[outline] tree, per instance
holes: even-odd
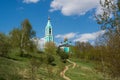
[[[45,53],[48,53],[52,55],[56,54],[57,47],[56,46],[54,42],[48,42],[46,43],[45,44]]]
[[[20,48],[20,47],[21,41],[20,43],[21,37],[21,33],[22,33],[20,29],[16,28],[14,29],[9,33],[10,37],[10,41],[13,48]]]
[[[53,65],[53,63],[55,60],[54,56],[53,56],[49,54],[47,54],[47,64]]]
[[[91,59],[92,58],[91,53],[91,52],[93,48],[93,46],[88,42],[76,42],[74,47],[73,45],[72,51],[77,59],[78,58],[79,58],[87,60],[87,59]]]
[[[35,37],[35,32],[32,28],[31,24],[30,24],[29,20],[26,19],[22,22],[20,30],[19,28],[17,28],[13,29],[10,33],[11,44],[13,48],[19,48],[20,50],[20,55],[23,56],[26,54],[30,53],[28,52],[33,52],[34,50],[35,48],[36,50],[36,47],[33,43],[31,39],[34,37]]]
[[[50,78],[53,78],[53,70],[52,66],[53,66],[56,64],[54,63],[56,55],[56,50],[57,48],[54,42],[48,42],[44,44],[46,45],[45,46],[44,51],[45,49],[45,54],[43,55],[47,56],[45,58],[46,63],[45,61],[47,70],[48,73],[48,77]]]
[[[66,63],[66,62],[69,57],[70,56],[63,51],[62,50],[60,54],[59,54],[62,61],[62,62]]]
[[[114,1],[116,0],[105,0],[105,2],[100,1],[100,2],[103,12],[102,14],[98,14],[96,17],[96,19],[99,25],[100,24],[101,25],[101,29],[106,30],[110,33],[114,33],[114,32],[118,34],[119,34],[120,37],[120,22],[119,24],[120,20],[120,1],[118,0]]]
[[[120,73],[120,62],[119,64],[120,58],[120,49],[119,51],[120,47],[120,0],[105,0],[105,2],[103,2],[101,1],[100,3],[103,10],[103,14],[100,14],[96,16],[96,19],[98,23],[99,25],[100,23],[101,29],[106,31],[106,34],[103,35],[104,39],[103,42],[106,42],[106,44],[102,46],[104,46],[104,50],[102,47],[101,49],[101,64],[103,65],[104,62],[104,67],[106,67],[104,71],[106,71],[106,73],[110,75],[112,78],[116,78],[119,79]]]
[[[10,51],[10,48],[9,37],[2,33],[0,33],[0,47],[1,45],[0,50],[0,56],[2,56],[6,57],[8,52]]]
[[[60,57],[62,61],[62,62],[66,63],[66,62],[69,57],[68,53],[65,53],[59,46],[56,52],[57,52],[57,53]]]
[[[33,47],[35,47],[30,39],[34,37],[35,35],[35,31],[32,30],[32,27],[29,21],[30,20],[25,19],[27,20],[24,20],[21,26],[22,26],[21,33],[22,31],[21,35],[21,39],[20,42],[21,40],[20,48],[21,52],[21,56],[23,56],[26,51],[34,50],[33,49]]]

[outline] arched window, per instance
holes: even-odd
[[[49,34],[51,34],[52,30],[51,32],[51,27],[49,30]]]

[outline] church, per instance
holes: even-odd
[[[48,42],[55,42],[53,41],[53,37],[52,30],[53,32],[52,27],[50,20],[50,17],[48,17],[48,21],[46,26],[45,29],[45,43]]]
[[[33,40],[39,50],[44,50],[44,47],[45,43],[50,42],[54,42],[53,29],[51,24],[51,20],[49,16],[48,18],[47,25],[46,24],[45,30],[45,34],[44,38],[41,39],[37,38],[33,38]],[[63,49],[66,53],[69,53],[69,46],[70,46],[68,41],[67,40],[63,40],[65,41],[56,47]]]

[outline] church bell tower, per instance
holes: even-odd
[[[53,37],[52,30],[52,26],[50,21],[50,17],[48,17],[48,21],[46,26],[45,29],[45,42],[53,42]]]

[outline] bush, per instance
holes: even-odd
[[[9,38],[5,35],[1,33],[0,34],[0,56],[2,56],[6,57],[8,52],[9,52],[10,49]]]
[[[66,59],[70,58],[69,57],[69,55],[64,52],[62,52],[59,54],[62,61],[62,62],[66,63]]]
[[[55,60],[55,58],[51,55],[47,55],[47,64],[51,64],[52,65]]]

